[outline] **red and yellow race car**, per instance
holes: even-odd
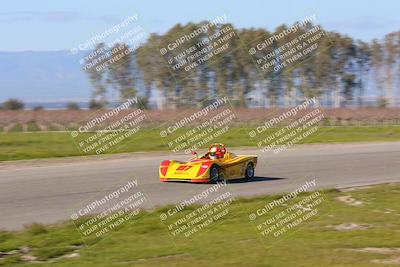
[[[192,153],[197,157],[187,162],[183,162],[175,160],[164,160],[161,164],[159,170],[160,181],[186,181],[198,183],[212,182],[214,183],[223,180],[239,179],[242,178],[250,179],[254,177],[254,172],[257,162],[257,155],[238,155],[227,151],[224,144],[218,143],[211,145],[207,153],[203,156],[199,158],[196,152]]]

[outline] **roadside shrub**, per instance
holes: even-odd
[[[32,109],[35,111],[43,110],[44,109],[43,106],[36,106]]]
[[[377,104],[378,108],[386,108],[388,104],[388,102],[386,98],[381,97],[378,101]]]
[[[106,105],[106,103],[99,101],[97,101],[93,99],[89,102],[89,109],[101,109],[105,107]]]
[[[4,109],[13,110],[19,110],[24,109],[24,104],[21,100],[15,99],[10,99],[6,101],[2,105]]]
[[[80,108],[78,104],[74,102],[71,102],[67,103],[67,109],[72,110],[79,110]]]

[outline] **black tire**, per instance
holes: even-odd
[[[251,180],[254,176],[254,166],[252,162],[249,162],[246,167],[245,174],[245,179],[247,180]]]
[[[210,171],[210,183],[217,183],[219,181],[220,177],[219,171],[217,166],[216,165],[212,165],[214,166],[211,166]]]

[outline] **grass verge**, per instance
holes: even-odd
[[[152,266],[369,266],[389,265],[398,262],[400,255],[400,184],[387,184],[358,188],[347,191],[329,190],[323,191],[327,201],[319,206],[318,214],[313,218],[298,225],[282,235],[282,239],[278,242],[271,237],[262,237],[249,220],[249,211],[255,210],[280,196],[268,196],[249,199],[241,199],[230,204],[228,214],[219,221],[198,232],[195,237],[181,242],[173,241],[165,226],[161,223],[159,215],[171,207],[165,207],[152,212],[142,212],[133,219],[125,222],[118,230],[113,230],[101,238],[92,241],[87,247],[83,245],[80,235],[71,222],[58,225],[46,226],[34,224],[19,232],[0,232],[0,266]],[[192,206],[181,212],[187,214],[194,210]],[[299,195],[299,200],[308,197],[311,193]],[[279,211],[272,210],[267,216],[271,217]]]
[[[0,133],[0,161],[43,158],[57,157],[76,156],[85,155],[79,150],[78,146],[69,133],[65,132],[34,132],[26,133],[18,132]],[[400,126],[368,126],[364,127],[320,127],[317,132],[301,140],[300,143],[322,143],[345,142],[396,141],[400,141]],[[161,140],[159,129],[145,129],[122,141],[112,149],[106,151],[106,153],[115,153],[145,151],[159,151],[168,149],[167,145]],[[242,127],[234,127],[217,139],[212,142],[221,142],[230,147],[241,146],[254,146],[257,144],[249,138],[249,132],[254,128]],[[262,134],[265,136],[278,130],[276,129],[269,129]],[[183,133],[189,129],[184,129],[180,131]],[[95,151],[93,151],[87,154],[95,154]]]

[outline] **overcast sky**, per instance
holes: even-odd
[[[308,1],[304,0],[280,1],[262,1],[256,0],[236,1],[228,0],[218,1],[214,0],[190,1],[158,1],[152,0],[138,1],[68,0],[28,0],[22,1],[15,0],[11,1],[3,1],[0,14],[0,30],[1,36],[0,51],[45,50],[59,50],[70,49],[119,22],[131,15],[137,14],[139,18],[139,23],[148,32],[154,32],[163,33],[176,23],[196,22],[217,17],[225,14],[229,22],[240,28],[261,27],[271,30],[281,23],[290,24],[314,13],[317,17],[317,23],[322,25],[326,30],[334,30],[358,39],[368,41],[374,38],[381,38],[387,33],[400,30],[400,19],[398,13],[400,9],[400,1],[391,0],[367,1]]]

